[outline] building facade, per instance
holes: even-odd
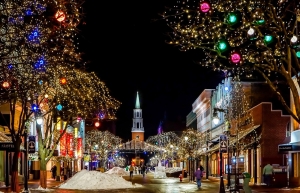
[[[202,148],[206,149],[201,159],[201,164],[206,166],[207,177],[212,176],[220,176],[220,168],[224,173],[224,179],[227,179],[230,186],[230,181],[234,180],[238,174],[244,171],[248,171],[251,175],[253,183],[262,183],[262,169],[268,161],[277,169],[276,176],[282,183],[276,183],[281,186],[286,182],[286,172],[286,159],[283,159],[285,155],[278,153],[277,148],[278,144],[282,143],[286,138],[288,133],[289,127],[290,116],[283,114],[281,110],[280,105],[274,96],[270,90],[265,90],[269,88],[265,83],[257,82],[239,82],[243,96],[248,102],[248,108],[247,112],[243,112],[244,117],[235,118],[233,115],[229,116],[229,110],[233,111],[234,105],[229,103],[239,103],[238,99],[233,100],[234,90],[236,86],[231,78],[227,78],[214,89],[203,91],[193,104],[193,110],[197,115],[197,127],[198,131],[206,135],[206,145]],[[220,156],[220,145],[219,143],[220,135],[226,135],[228,140],[227,151]],[[213,119],[216,115],[219,119],[219,123],[214,123]],[[276,130],[276,135],[269,135],[274,133]]]

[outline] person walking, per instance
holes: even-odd
[[[138,166],[138,174],[141,174],[141,166]]]
[[[263,168],[263,172],[264,180],[267,186],[271,186],[271,181],[273,173],[274,173],[273,166],[269,164],[268,164]]]
[[[130,175],[130,179],[134,178],[133,177],[133,174],[134,168],[131,164],[129,169]]]
[[[141,170],[143,177],[144,179],[145,175],[146,169],[145,165],[142,165]]]
[[[56,165],[53,165],[51,169],[52,177],[54,180],[56,176],[57,169]]]
[[[199,190],[201,188],[201,184],[202,172],[200,168],[200,167],[195,171],[194,175],[196,179],[198,188]]]

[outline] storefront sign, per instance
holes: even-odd
[[[28,139],[28,153],[35,153],[35,147],[36,137],[34,136],[29,136]]]
[[[291,151],[292,149],[292,145],[279,145],[278,147],[279,151]]]
[[[8,143],[0,143],[0,150],[13,150],[15,147],[13,143],[6,142]]]

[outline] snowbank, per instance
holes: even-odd
[[[183,170],[182,169],[181,167],[172,167],[170,168],[166,168],[165,171],[167,173],[175,173]]]
[[[124,168],[117,167],[113,167],[113,168],[109,170],[106,172],[104,173],[109,174],[115,174],[121,176],[126,176],[130,174],[123,169]]]
[[[131,188],[142,187],[142,185],[138,184],[132,185],[132,183],[115,174],[108,174],[96,171],[91,171],[83,170],[77,173],[71,178],[59,187],[59,188],[64,189],[79,189],[83,190],[110,189],[118,189]]]

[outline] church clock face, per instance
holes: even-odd
[[[139,135],[138,136],[137,134],[136,139],[139,139]]]

